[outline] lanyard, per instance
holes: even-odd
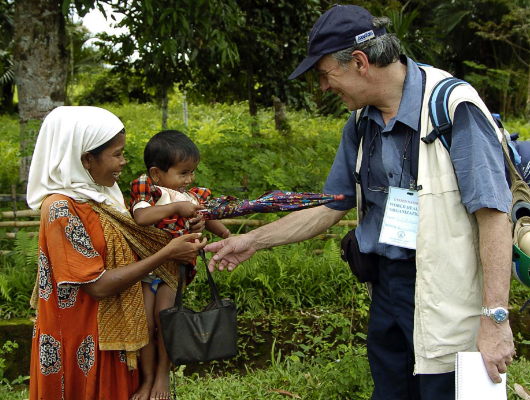
[[[368,147],[367,176],[367,190],[375,192],[381,192],[387,194],[389,190],[389,187],[379,186],[370,186],[371,158],[375,149],[375,141],[379,135],[379,130],[373,129],[375,131]],[[407,128],[403,151],[401,167],[401,171],[399,183],[399,188],[401,186],[405,164],[406,160],[410,161],[410,169],[412,169],[412,150],[407,158],[407,151],[414,135],[414,133],[411,128]],[[415,179],[411,175],[410,189],[415,189],[416,185]],[[372,125],[375,127],[375,124]]]

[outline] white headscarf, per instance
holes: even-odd
[[[56,193],[64,195],[78,201],[90,200],[111,205],[123,212],[126,211],[124,204],[124,197],[116,182],[112,187],[108,187],[96,184],[86,169],[82,165],[81,156],[84,152],[92,150],[109,141],[121,131],[124,127],[123,123],[111,112],[97,107],[77,106],[63,106],[55,109],[47,115],[42,124],[33,155],[29,173],[27,192],[27,203],[33,209],[38,209],[46,196]]]

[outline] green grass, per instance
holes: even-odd
[[[182,376],[182,369],[176,373],[177,391],[177,399],[184,400],[214,399],[218,400],[245,399],[276,399],[289,398],[288,393],[303,399],[369,399],[373,385],[362,346],[343,353],[344,359],[311,360],[302,363],[296,357],[290,356],[283,357],[279,354],[266,370],[249,371],[246,375],[234,374],[226,374],[218,376],[210,375],[203,377],[196,375],[189,377]],[[513,390],[514,383],[518,383],[530,389],[530,362],[523,358],[515,361],[508,369],[508,400],[514,400],[521,399]],[[284,391],[285,395],[279,394],[278,390]]]
[[[523,118],[508,118],[504,123],[505,128],[511,133],[519,132],[519,140],[530,140],[530,122]]]

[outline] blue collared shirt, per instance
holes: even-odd
[[[367,212],[361,224],[355,231],[362,253],[376,253],[392,259],[408,259],[415,256],[415,251],[378,242],[387,196],[381,188],[396,187],[409,188],[413,177],[412,164],[417,162],[418,154],[413,152],[413,140],[419,140],[420,115],[425,81],[424,74],[411,58],[401,58],[407,67],[401,102],[396,116],[385,126],[381,113],[376,107],[368,106],[367,114],[368,118],[361,171],[361,183],[367,208]],[[452,132],[451,157],[461,192],[462,200],[468,212],[472,213],[481,208],[492,208],[504,212],[509,212],[511,201],[511,194],[505,178],[504,157],[495,132],[484,115],[474,104],[463,103],[456,108]],[[355,111],[344,126],[340,145],[323,190],[326,193],[346,195],[346,201],[328,204],[330,208],[338,210],[347,210],[356,206],[355,197],[356,191],[354,173],[356,168],[359,140],[357,136]],[[405,160],[402,154],[406,151]]]

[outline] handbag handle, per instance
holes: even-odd
[[[204,249],[199,249],[199,255],[203,261],[206,269],[210,291],[211,296],[215,301],[217,308],[222,308],[223,304],[214,281],[208,268],[207,261],[206,261]],[[185,279],[186,270],[185,266],[181,265],[179,267],[179,278],[177,291],[175,299],[174,307],[177,307],[178,311],[182,310],[183,306],[182,295],[183,287],[183,283]]]

